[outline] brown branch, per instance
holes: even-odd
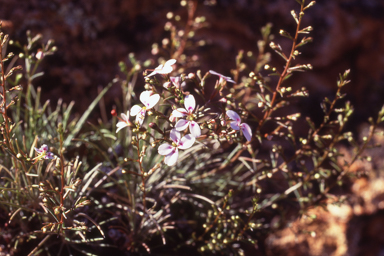
[[[188,18],[186,26],[185,26],[183,38],[181,40],[180,46],[177,51],[173,54],[172,59],[174,59],[178,60],[181,55],[184,51],[188,39],[188,35],[191,30],[194,19],[195,14],[197,7],[197,1],[195,0],[191,0],[189,1],[188,2]]]

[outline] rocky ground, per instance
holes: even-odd
[[[371,256],[384,255],[384,237],[382,233],[382,228],[384,224],[384,175],[383,170],[384,162],[382,158],[382,150],[371,149],[366,151],[372,158],[372,162],[362,161],[358,161],[349,169],[353,173],[367,173],[364,177],[354,180],[348,192],[342,191],[346,200],[343,204],[335,204],[332,198],[329,199],[328,205],[324,208],[318,207],[309,211],[307,215],[295,221],[288,227],[269,236],[266,241],[269,255],[306,256],[304,255],[338,256],[348,255],[353,256],[367,255]],[[352,152],[346,148],[341,148],[340,152],[345,155],[347,161],[351,159]],[[380,134],[373,139],[376,144],[384,144],[383,136]],[[363,132],[368,132],[363,128]]]

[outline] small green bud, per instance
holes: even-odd
[[[63,125],[60,121],[60,123],[58,123],[58,127],[57,132],[60,134],[64,133],[63,132]]]
[[[59,215],[61,212],[59,207],[55,207],[54,210],[55,215]]]

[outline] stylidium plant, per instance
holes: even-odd
[[[196,103],[195,99],[193,95],[189,94],[184,99],[184,101],[185,109],[182,108],[174,109],[171,115],[170,120],[174,120],[175,117],[178,118],[186,117],[186,119],[181,119],[176,123],[175,128],[178,131],[182,131],[189,127],[189,130],[192,136],[196,138],[200,137],[201,133],[201,130],[199,125],[197,122],[193,121],[194,117],[195,117],[193,113],[195,109],[196,105]]]
[[[127,111],[127,114],[122,113],[121,116],[122,117],[118,119],[121,120],[116,124],[117,128],[116,133],[120,131],[122,129],[126,127],[128,127],[132,126],[132,124],[129,120],[129,111]]]
[[[323,103],[324,121],[318,126],[308,117],[304,120],[299,113],[291,114],[291,106],[301,97],[308,97],[306,89],[296,90],[283,84],[294,72],[309,70],[310,64],[301,65],[294,57],[301,53],[296,49],[313,39],[303,36],[312,29],[301,27],[304,11],[314,3],[305,4],[306,0],[299,0],[300,10],[291,13],[297,24],[293,37],[281,29],[280,34],[292,41],[291,53],[270,41],[270,24],[262,29],[262,40],[258,42],[259,54],[255,59],[251,50],[246,54],[256,65],[253,69],[241,51],[236,59],[236,67],[221,67],[232,70],[233,79],[211,70],[204,74],[200,69],[200,55],[188,56],[193,50],[183,51],[194,43],[194,30],[204,25],[205,18],[194,15],[198,1],[182,1],[189,8],[186,27],[181,30],[174,26],[170,28],[171,43],[164,39],[162,53],[171,58],[144,77],[146,91],[138,91],[142,77],[138,78],[145,64],[129,53],[128,65],[118,63],[125,78],[116,79],[105,88],[83,117],[71,121],[70,105],[56,111],[41,106],[32,83],[37,66],[50,51],[47,47],[35,54],[27,49],[40,49],[32,45],[25,47],[26,79],[11,76],[18,69],[5,66],[8,58],[3,51],[7,41],[0,32],[0,87],[0,110],[1,141],[0,146],[1,166],[0,193],[1,215],[9,217],[0,234],[0,243],[9,244],[7,254],[27,255],[22,248],[34,248],[28,255],[76,255],[81,252],[88,255],[121,254],[181,255],[187,251],[192,255],[243,255],[267,255],[262,249],[267,235],[273,239],[275,231],[291,226],[291,218],[302,216],[314,216],[308,209],[325,205],[332,200],[339,201],[333,189],[351,180],[349,173],[353,164],[368,158],[362,152],[375,144],[368,144],[378,132],[376,128],[384,121],[384,106],[376,120],[372,119],[369,132],[360,146],[345,125],[353,111],[351,104],[340,105],[343,96],[342,87],[347,84],[349,71],[340,76],[337,92],[332,102],[326,98]],[[105,107],[101,99],[106,91],[116,82],[120,83],[124,98],[111,110],[112,122],[106,117],[91,129],[81,129],[93,107],[99,100],[101,109]],[[270,67],[268,45],[286,61],[284,66]],[[350,143],[356,149],[349,160],[338,148],[339,141]],[[15,91],[24,80],[28,80],[28,93],[14,97]],[[33,149],[37,141],[36,134],[55,151],[56,157],[45,144]],[[180,63],[177,76],[170,77],[177,59]],[[131,103],[135,92],[142,104]],[[275,74],[279,79],[266,79]],[[120,109],[121,116],[117,117],[116,108]],[[129,120],[130,116],[136,116],[135,122]],[[295,129],[305,121],[309,124]],[[211,79],[209,75],[216,75],[219,79]],[[26,101],[28,111],[23,110]],[[171,11],[166,17],[173,18]]]
[[[234,111],[232,110],[228,110],[226,113],[229,118],[233,120],[235,120],[230,123],[231,128],[235,130],[241,130],[241,131],[246,139],[248,140],[246,141],[251,141],[252,135],[252,131],[249,125],[245,123],[241,123],[241,119],[239,115]]]
[[[172,145],[165,143],[159,146],[158,150],[158,154],[166,156],[165,157],[163,162],[169,166],[171,166],[175,165],[178,158],[179,152],[178,154],[178,149],[187,149],[191,147],[194,143],[196,138],[189,134],[181,138],[181,134],[176,129],[172,129],[170,133],[170,138],[173,142]]]
[[[164,64],[159,65],[158,67],[154,69],[154,71],[150,73],[150,74],[146,76],[146,78],[157,74],[168,74],[172,72],[173,70],[173,69],[172,65],[176,63],[176,60],[174,59],[170,59]]]
[[[131,116],[136,116],[136,120],[135,120],[140,126],[142,125],[147,111],[152,108],[158,103],[160,99],[160,95],[158,94],[151,94],[154,92],[150,91],[143,91],[140,96],[140,101],[144,104],[143,108],[138,105],[134,105],[131,109],[130,114],[131,112]]]

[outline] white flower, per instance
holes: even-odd
[[[252,136],[252,132],[250,127],[249,125],[245,123],[241,123],[241,121],[240,117],[235,111],[229,110],[226,113],[229,118],[233,120],[235,120],[230,123],[231,128],[235,130],[241,130],[247,141],[251,141]]]
[[[39,49],[35,56],[38,60],[42,59],[44,55],[43,51],[40,49]]]
[[[140,96],[140,101],[144,104],[143,108],[138,105],[134,105],[131,109],[131,116],[136,116],[136,123],[137,123],[141,126],[143,122],[145,117],[146,111],[152,108],[157,104],[160,99],[160,95],[158,94],[153,94],[152,96],[152,91],[143,91]]]
[[[145,76],[146,78],[152,76],[156,74],[168,74],[172,72],[173,70],[172,65],[176,63],[176,60],[174,59],[169,59],[164,65],[162,64],[155,68],[153,72],[146,76]]]
[[[210,73],[214,75],[216,75],[220,77],[220,80],[224,79],[224,80],[228,82],[235,83],[235,81],[233,81],[231,77],[227,77],[223,75],[212,70],[209,70],[209,74]]]
[[[34,158],[34,159],[38,160],[43,158],[46,159],[54,159],[54,154],[50,152],[48,152],[48,146],[45,144],[43,144],[39,149],[35,147],[36,148],[34,148],[38,155],[38,156]]]
[[[169,166],[173,166],[177,162],[178,156],[178,149],[187,149],[191,147],[194,143],[195,142],[195,138],[189,134],[181,138],[180,132],[179,132],[174,129],[172,129],[170,133],[170,137],[173,142],[172,145],[165,143],[159,146],[158,151],[159,155],[165,155],[164,162],[166,164]]]
[[[122,113],[121,116],[122,117],[118,119],[121,120],[116,124],[117,128],[116,133],[120,131],[122,129],[129,126],[132,126],[132,124],[129,120],[129,111],[127,111],[127,114]]]
[[[177,122],[174,128],[178,131],[182,131],[186,129],[189,125],[189,128],[190,132],[193,137],[197,138],[201,136],[201,130],[198,123],[192,120],[193,116],[193,111],[195,110],[196,104],[195,99],[193,95],[187,95],[184,99],[184,101],[185,109],[182,108],[174,109],[171,115],[170,120],[172,120],[176,117],[183,117],[187,116],[187,119],[182,119]]]

